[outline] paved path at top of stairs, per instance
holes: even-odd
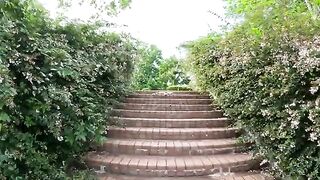
[[[102,174],[99,174],[100,179],[175,179],[183,177],[189,177],[186,179],[248,179],[254,180],[266,179],[257,171],[251,171],[259,169],[259,160],[253,158],[251,154],[241,153],[239,149],[244,144],[238,144],[235,138],[242,132],[238,129],[228,127],[229,119],[223,116],[222,110],[217,110],[207,94],[200,94],[196,92],[172,92],[150,91],[141,91],[129,96],[121,103],[115,107],[111,118],[125,125],[125,127],[108,127],[108,139],[97,151],[89,153],[86,158],[87,164]]]

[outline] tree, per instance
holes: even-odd
[[[189,76],[187,76],[184,70],[184,68],[182,64],[182,60],[178,60],[176,57],[172,56],[172,57],[163,60],[160,65],[159,70],[159,75],[158,80],[161,84],[162,88],[165,89],[169,86],[182,85],[188,85],[190,81],[190,80]]]
[[[136,89],[148,89],[152,90],[165,89],[171,85],[186,85],[190,82],[190,78],[186,74],[180,60],[175,57],[171,57],[167,59],[164,59],[161,54],[161,51],[157,47],[153,45],[149,46],[143,45],[139,52],[139,61],[136,66],[134,77],[133,87]]]
[[[134,75],[134,79],[133,86],[136,89],[158,89],[161,87],[158,81],[159,67],[162,60],[162,56],[161,52],[156,46],[152,45],[150,46],[143,46],[139,51],[139,58],[138,56],[139,61],[137,63]]]

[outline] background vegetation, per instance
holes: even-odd
[[[137,63],[134,74],[134,79],[132,85],[133,89],[144,90],[163,90],[169,87],[174,89],[188,85],[190,81],[190,77],[185,73],[184,65],[184,61],[174,57],[167,58],[163,58],[161,52],[157,47],[153,45],[149,46],[143,44],[139,51],[139,60]]]
[[[282,1],[272,0],[261,1],[251,0],[228,0],[229,15],[241,17],[241,22],[218,35],[214,33],[188,44],[189,54],[189,59],[197,79],[198,84],[204,90],[209,91],[216,101],[234,121],[236,125],[246,130],[246,136],[247,140],[255,142],[257,154],[264,156],[270,163],[273,171],[276,175],[289,179],[320,179],[320,91],[318,91],[320,84],[320,70],[319,1],[294,1],[286,0]]]

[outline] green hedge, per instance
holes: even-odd
[[[66,171],[81,154],[88,149],[93,142],[101,142],[105,129],[110,108],[115,100],[125,94],[127,85],[131,75],[136,51],[132,43],[120,36],[102,31],[98,25],[75,23],[68,23],[63,26],[49,18],[47,14],[38,3],[32,0],[13,0],[9,1],[0,1],[0,142],[0,179],[65,179]]]
[[[320,175],[320,93],[319,89],[320,83],[320,21],[311,17],[303,1],[299,1],[290,3],[277,1],[268,1],[267,9],[260,9],[246,17],[242,22],[230,31],[220,35],[213,34],[189,44],[189,59],[195,71],[198,83],[203,89],[210,91],[216,101],[234,121],[234,123],[245,130],[247,139],[256,143],[257,153],[266,157],[269,161],[276,175],[290,179],[319,179]]]

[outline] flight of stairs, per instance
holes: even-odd
[[[98,171],[100,179],[151,179],[151,177],[174,177],[171,179],[180,179],[177,177],[187,177],[191,179],[201,178],[220,179],[265,179],[262,175],[257,172],[248,172],[251,170],[259,168],[259,160],[253,159],[251,154],[246,153],[242,153],[238,150],[244,145],[237,144],[236,139],[240,132],[239,129],[228,127],[229,119],[223,116],[223,111],[215,109],[208,95],[195,92],[174,92],[152,91],[141,91],[127,97],[124,102],[119,104],[113,111],[112,119],[120,122],[125,127],[109,127],[107,134],[108,140],[95,152],[90,152],[86,158],[87,164]]]

